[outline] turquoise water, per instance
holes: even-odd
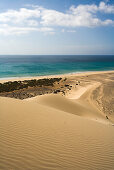
[[[71,55],[63,56],[32,56],[28,55],[30,56],[0,56],[0,78],[19,77],[41,76],[44,75],[52,75],[69,73],[78,72],[96,71],[113,70],[114,70],[114,56],[97,56],[93,55],[89,56],[86,55],[82,56],[76,55],[78,56],[69,56]]]

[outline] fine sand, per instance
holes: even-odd
[[[72,85],[71,90],[65,88],[65,95],[61,94],[47,94],[26,99],[23,100],[5,97],[0,97],[0,170],[42,170],[46,169],[51,170],[114,170],[114,71],[110,71],[108,72],[97,72],[66,75],[59,76],[57,77],[67,78],[66,83]],[[1,80],[2,82],[7,80]]]

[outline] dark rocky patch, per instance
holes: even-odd
[[[0,83],[0,96],[7,97],[15,98],[20,99],[24,99],[34,97],[38,95],[48,94],[52,93],[54,89],[54,84],[57,82],[61,82],[59,81],[63,78],[51,78],[49,79],[41,79],[37,80],[35,79],[31,80],[17,81],[11,82],[11,81],[3,83]],[[61,91],[59,90],[57,90],[57,93]]]

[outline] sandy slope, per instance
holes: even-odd
[[[5,99],[0,100],[0,105],[2,106],[0,109],[0,130],[1,134],[0,143],[0,170],[19,169],[29,169],[33,170],[42,169],[78,169],[89,169],[100,169],[98,170],[105,169],[110,170],[114,168],[114,130],[113,126],[103,124],[83,118],[67,112],[63,111],[59,108],[44,106],[32,101],[20,101],[13,99]],[[63,103],[65,102],[63,98]]]
[[[91,95],[96,88],[101,85],[98,83],[87,86],[77,89],[79,90],[77,94],[75,93],[75,89],[65,97],[58,95],[46,95],[29,99],[23,101],[15,99],[0,97],[0,165],[0,170],[40,170],[44,169],[55,170],[53,169],[60,170],[114,170],[114,126],[106,119],[104,114],[97,107],[94,102],[91,98]]]
[[[94,106],[93,106],[88,103],[86,103],[81,100],[82,101],[78,100],[70,100],[66,98],[59,95],[43,95],[45,96],[37,97],[36,97],[35,101],[38,103],[52,108],[58,110],[69,113],[79,116],[86,117],[86,118],[98,121],[101,121],[103,123],[107,123],[105,124],[109,123],[106,119],[104,115],[102,115],[100,111]]]

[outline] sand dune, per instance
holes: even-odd
[[[83,102],[83,100],[79,101],[81,100],[71,100],[70,98],[70,100],[65,97],[58,95],[43,95],[45,96],[36,97],[34,101],[38,103],[55,109],[58,110],[69,113],[79,116],[85,117],[96,121],[101,121],[103,123],[108,123],[108,122],[105,117],[95,106],[93,106],[86,102]]]
[[[106,170],[114,170],[114,126],[105,117],[102,113],[96,106],[91,98],[91,94],[95,87],[91,86],[91,88],[86,91],[79,96],[79,98],[69,99],[68,96],[64,97],[59,95],[46,95],[29,99],[22,100],[0,97],[0,164],[0,170],[42,170],[46,169],[51,170]]]
[[[0,99],[0,105],[2,106],[0,109],[1,114],[0,117],[0,130],[1,134],[0,143],[0,169],[29,169],[33,170],[38,169],[80,169],[78,170],[87,169],[105,169],[103,170],[113,169],[114,165],[114,128],[110,125],[106,125],[77,116],[53,107],[44,106],[35,102],[31,101],[20,101],[13,99],[4,98]]]

